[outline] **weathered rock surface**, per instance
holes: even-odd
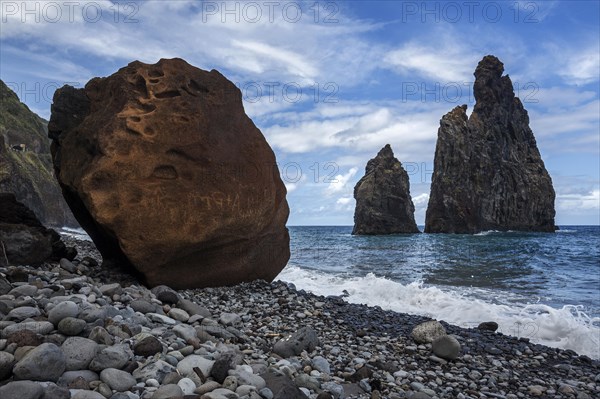
[[[286,264],[289,257],[289,235],[285,225],[289,213],[285,189],[275,165],[275,156],[262,134],[245,113],[239,89],[216,70],[203,71],[179,59],[162,60],[152,66],[135,61],[109,77],[92,79],[82,90],[67,86],[56,91],[48,133],[53,140],[52,154],[57,176],[66,199],[77,219],[94,241],[104,258],[135,267],[150,285],[164,284],[176,288],[229,285],[256,279],[272,280]]]
[[[55,344],[45,343],[29,351],[14,367],[13,372],[14,376],[18,379],[37,381],[57,381],[65,370],[66,364],[65,356],[61,350]]]
[[[419,344],[430,343],[440,337],[448,335],[443,325],[439,322],[435,320],[432,320],[419,324],[413,328],[411,335],[415,342]]]
[[[63,257],[73,259],[76,255],[76,251],[72,248],[67,248],[56,231],[44,227],[30,209],[17,201],[13,193],[0,193],[0,239],[0,265],[6,265],[7,260],[10,265],[36,265],[48,260],[58,260]]]
[[[508,75],[502,76],[504,65],[494,56],[485,56],[476,68],[474,90],[476,103],[470,118],[466,114],[466,105],[455,108],[441,119],[438,134],[430,196],[426,217],[425,233],[473,233],[489,230],[511,230],[553,232],[555,228],[554,219],[555,213],[554,204],[555,194],[550,177],[541,158],[533,133],[529,126],[529,117],[520,100],[515,96],[512,83]]]
[[[394,157],[393,152],[389,144],[380,150],[376,157],[372,159],[367,163],[365,175],[359,180],[354,189],[354,196],[356,203],[353,234],[360,235],[391,234],[402,233],[419,233],[414,217],[415,208],[410,195],[409,178],[400,161]]]
[[[54,176],[50,151],[50,141],[47,136],[47,122],[33,112],[24,104],[20,100],[15,92],[0,79],[0,192],[7,192],[15,194],[16,198],[34,212],[43,224],[51,226],[77,226],[77,223],[64,199],[59,186]]]

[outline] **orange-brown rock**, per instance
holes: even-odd
[[[274,154],[260,131],[245,113],[239,89],[216,70],[208,72],[192,66],[180,59],[161,60],[155,65],[133,62],[109,77],[91,79],[82,90],[67,86],[56,91],[48,133],[53,140],[52,154],[57,176],[66,199],[78,221],[92,238],[104,257],[137,269],[151,286],[162,284],[177,288],[229,285],[256,279],[272,280],[289,260],[289,235],[285,225],[289,213],[285,189],[276,166]]]

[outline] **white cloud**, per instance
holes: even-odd
[[[355,201],[353,197],[342,197],[338,198],[335,204],[335,208],[337,211],[346,212],[353,212],[355,208]]]
[[[301,168],[298,164],[294,163],[293,165],[287,164],[292,166],[288,169],[284,164],[281,171],[282,175],[281,176],[285,186],[288,194],[295,191],[299,188],[302,187],[307,180],[306,174],[303,174]]]
[[[570,147],[577,135],[582,133],[598,135],[600,124],[599,118],[600,100],[594,100],[583,104],[565,108],[559,111],[555,110],[542,111],[537,109],[530,111],[530,123],[536,137],[543,137],[563,135],[570,135],[572,139],[568,140],[561,139],[561,145],[564,151]]]
[[[415,206],[415,208],[426,208],[429,200],[429,194],[425,193],[418,195],[413,198],[412,199]]]
[[[351,197],[340,197],[342,198],[338,198],[338,201],[337,199],[336,204],[342,205],[346,205],[350,204],[353,200],[353,198]]]
[[[472,75],[478,61],[482,56],[460,41],[453,38],[449,32],[436,31],[440,36],[434,41],[425,38],[426,43],[415,41],[409,42],[396,49],[389,52],[384,58],[384,62],[388,64],[392,69],[409,76],[417,76],[444,83],[451,82],[467,82],[473,80]]]
[[[307,81],[302,86],[313,84],[318,72],[317,68],[310,62],[297,53],[280,47],[279,48],[263,43],[252,41],[231,40],[231,44],[235,48],[247,50],[247,52],[253,53],[254,57],[248,58],[260,58],[263,60],[270,60],[275,64],[281,64],[288,71],[290,75],[297,76]],[[256,70],[252,72],[263,73],[263,70]],[[240,66],[244,67],[244,62]]]
[[[298,184],[294,183],[284,183],[285,186],[288,194],[294,191],[298,188]]]
[[[561,211],[567,211],[570,213],[577,213],[590,211],[600,211],[600,190],[596,189],[585,194],[558,194],[556,198],[557,204],[557,209]]]
[[[532,85],[526,88],[522,88],[514,94],[519,96],[525,107],[527,108],[531,105],[542,107],[550,111],[557,112],[568,110],[573,107],[583,105],[597,98],[598,94],[590,90],[581,90],[580,88],[559,86],[545,87],[537,87]]]
[[[379,24],[348,17],[340,11],[336,16],[341,23],[327,24],[314,22],[313,10],[305,8],[301,20],[292,22],[283,12],[286,2],[270,3],[255,2],[263,15],[256,21],[252,21],[252,16],[245,13],[243,3],[207,2],[213,4],[219,9],[215,15],[206,16],[203,2],[172,2],[156,1],[116,4],[107,0],[75,2],[37,2],[32,5],[40,8],[37,23],[34,16],[23,21],[20,2],[14,2],[17,12],[5,16],[0,33],[2,40],[26,40],[26,50],[34,54],[44,54],[57,60],[91,55],[120,66],[135,59],[152,63],[161,58],[181,57],[193,64],[206,69],[218,68],[232,78],[251,76],[265,82],[298,83],[303,86],[333,82],[347,87],[361,84],[378,65],[370,60],[379,58],[380,46],[368,42],[359,35],[379,28]],[[44,8],[49,4],[60,6],[62,17],[54,22],[44,21]],[[91,23],[82,11],[87,7],[88,15],[97,9],[103,17]],[[237,15],[225,14],[224,8],[238,7]],[[276,7],[271,18],[268,7]],[[125,18],[133,11],[132,18],[126,23]],[[131,9],[126,9],[127,4],[136,5]]]
[[[330,148],[339,148],[347,151],[346,155],[353,153],[369,154],[371,159],[385,144],[391,144],[398,159],[402,161],[416,161],[433,158],[433,154],[440,118],[456,104],[444,103],[423,103],[416,101],[412,103],[398,101],[381,103],[373,101],[368,105],[346,102],[342,104],[317,104],[313,111],[298,113],[284,113],[274,116],[273,124],[263,129],[263,132],[272,146],[288,153],[303,153]]]
[[[559,67],[559,74],[565,79],[566,83],[575,84],[584,84],[598,81],[600,78],[600,49],[596,43],[587,48],[581,49],[576,52],[567,51],[568,56],[563,58],[563,65]],[[562,53],[565,49],[560,49]]]
[[[336,175],[334,179],[330,182],[324,192],[328,195],[332,195],[343,191],[349,188],[347,185],[350,179],[356,175],[359,168],[353,167],[345,174],[340,174]]]

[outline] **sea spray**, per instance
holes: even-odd
[[[370,273],[363,277],[347,277],[287,266],[278,278],[284,281],[293,283],[298,289],[303,289],[321,295],[340,295],[345,291],[349,302],[381,307],[386,310],[426,316],[463,327],[472,328],[485,321],[496,321],[499,325],[499,332],[509,335],[528,338],[533,342],[559,348],[570,349],[595,359],[600,359],[600,317],[590,318],[579,305],[566,305],[561,308],[555,308],[542,304],[527,304],[524,298],[519,298],[513,293],[463,287],[443,288],[427,286],[421,282],[415,282],[404,284],[380,277]]]

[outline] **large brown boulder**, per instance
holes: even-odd
[[[409,177],[399,160],[395,158],[391,147],[388,143],[379,152],[376,157],[368,161],[364,175],[357,183],[354,189],[354,197],[356,201],[354,220],[354,226],[352,234],[359,235],[395,234],[404,233],[419,233],[414,217],[415,208],[410,194]]]
[[[504,66],[495,56],[485,56],[479,63],[475,72],[474,94],[476,101],[472,114],[467,118],[466,105],[455,108],[442,118],[438,132],[430,196],[425,223],[425,233],[474,233],[486,230],[511,230],[553,232],[555,212],[554,204],[555,196],[551,178],[545,167],[529,124],[528,114],[520,100],[514,94],[512,82],[508,75],[503,76]]]
[[[216,70],[208,72],[192,66],[180,59],[163,59],[153,65],[134,61],[109,77],[91,79],[82,90],[66,86],[55,92],[49,131],[56,174],[66,199],[78,221],[91,237],[104,257],[136,268],[151,286],[162,284],[177,288],[229,285],[256,279],[272,280],[289,260],[289,235],[285,225],[289,213],[285,189],[276,166],[275,156],[262,134],[245,113],[239,89]]]
[[[17,201],[15,195],[11,193],[0,193],[0,266],[13,265],[38,265],[46,261],[65,259],[73,260],[77,253],[74,248],[67,248],[56,231],[44,227],[33,212],[22,203]]]

